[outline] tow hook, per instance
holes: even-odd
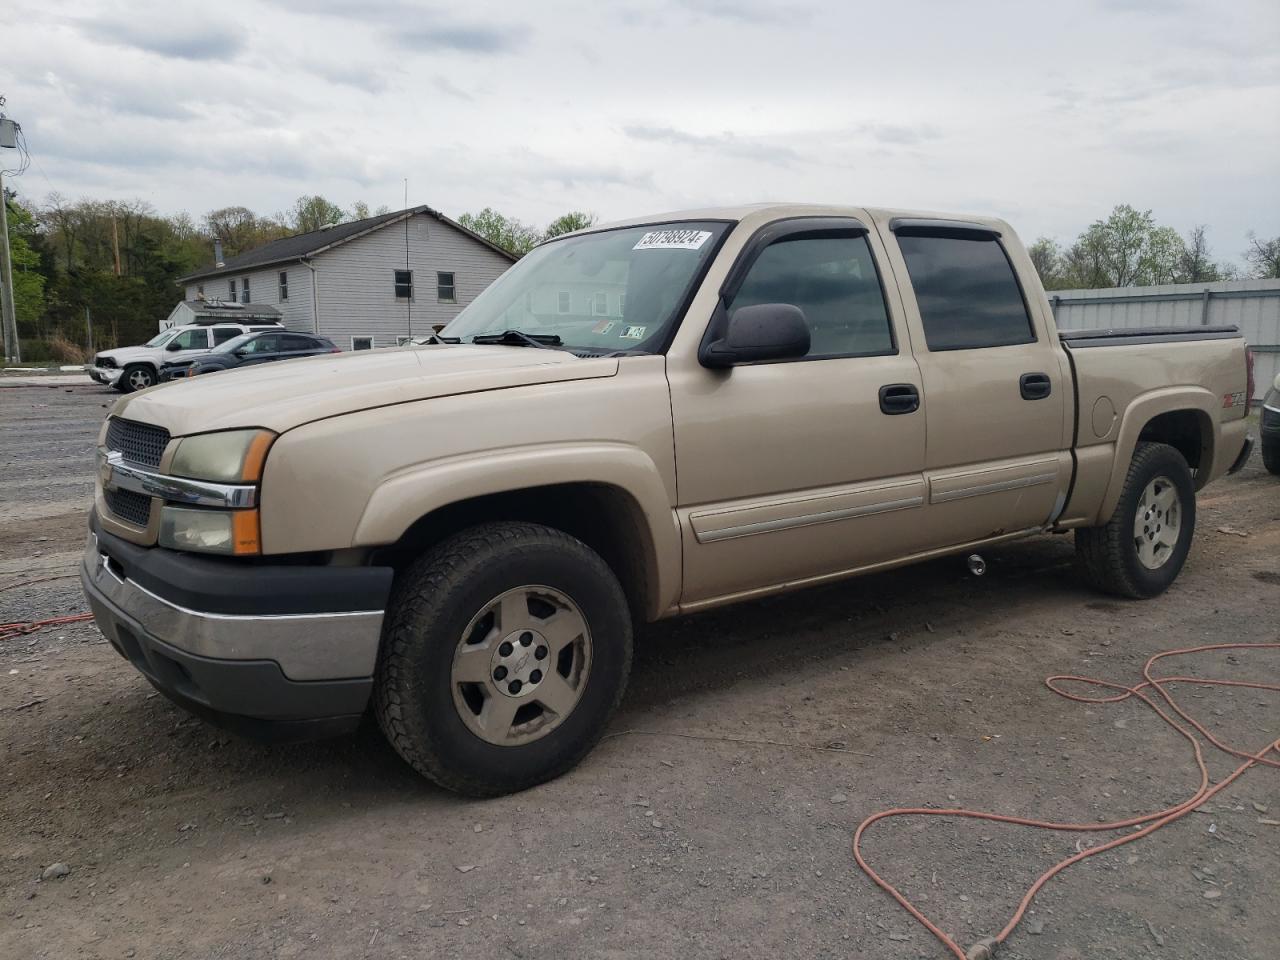
[[[970,555],[967,559],[966,563],[969,571],[974,577],[981,577],[987,572],[987,566],[986,561],[979,555],[975,553]]]
[[[981,940],[972,945],[965,954],[965,960],[991,960],[995,955],[996,950],[1000,944],[996,938],[992,937],[988,937]]]

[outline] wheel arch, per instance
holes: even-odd
[[[1201,387],[1179,387],[1158,390],[1142,395],[1130,403],[1126,409],[1118,433],[1111,473],[1098,517],[1099,524],[1107,522],[1116,509],[1136,446],[1141,441],[1164,442],[1179,451],[1192,469],[1196,490],[1201,489],[1214,476],[1216,435],[1214,413],[1214,395]]]
[[[370,546],[391,565],[402,564],[451,534],[484,521],[516,520],[546,524],[578,538],[600,554],[618,576],[637,619],[654,620],[675,608],[681,581],[681,552],[679,531],[669,495],[656,467],[639,449],[616,444],[593,444],[544,449],[535,448],[439,461],[395,475],[374,492],[357,526],[353,546]]]

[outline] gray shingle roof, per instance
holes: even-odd
[[[514,261],[516,257],[477,234],[428,206],[423,205],[336,225],[331,227],[280,239],[227,259],[221,267],[210,267],[180,278],[179,283],[221,276],[310,257],[324,250],[417,214],[429,215],[458,230],[485,246]]]

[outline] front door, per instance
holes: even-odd
[[[711,370],[687,359],[670,366],[680,521],[685,552],[683,605],[693,606],[790,583],[820,579],[911,551],[924,502],[925,417],[917,402],[921,383],[902,319],[901,303],[891,278],[880,265],[884,253],[876,236],[854,219],[800,218],[768,225],[743,250],[732,289],[723,293],[725,313],[756,303],[787,303],[801,308],[811,331],[811,348],[804,358]]]
[[[1024,276],[1034,276],[1034,268],[1016,240],[996,226],[945,221],[895,220],[880,224],[902,292],[923,384],[928,439],[924,466],[928,488],[928,523],[941,547],[1043,526],[1059,510],[1071,476],[1070,429],[1072,381],[1040,298],[1029,300],[1013,267],[1015,257]]]

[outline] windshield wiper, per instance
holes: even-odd
[[[530,334],[514,329],[507,329],[501,333],[495,334],[480,334],[472,337],[471,343],[483,345],[494,344],[520,346],[528,346],[547,349],[561,345],[562,341],[559,335],[551,334]]]

